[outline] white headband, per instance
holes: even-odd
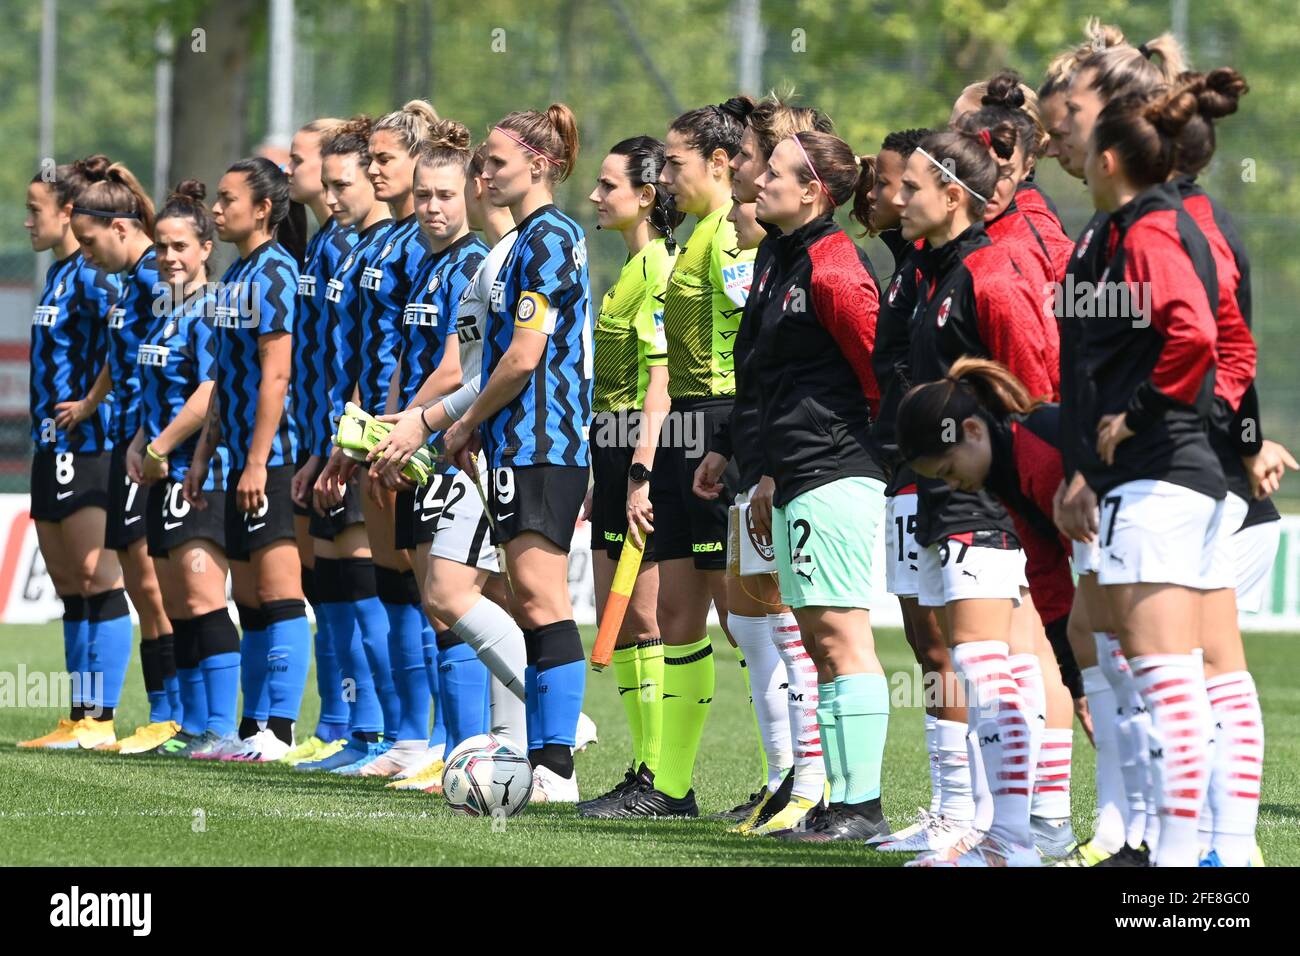
[[[964,189],[971,195],[984,203],[988,203],[987,199],[976,192],[959,178],[946,166],[941,163],[934,157],[922,148],[918,146],[914,150],[925,157],[936,167],[942,172],[945,180],[956,183]]]

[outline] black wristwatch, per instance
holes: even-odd
[[[652,471],[639,462],[634,462],[631,466],[629,470],[628,476],[631,481],[638,482],[647,482],[651,479]]]

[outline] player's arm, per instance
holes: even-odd
[[[56,426],[65,430],[74,427],[91,416],[112,389],[112,380],[109,363],[105,362],[95,380],[90,391],[83,399],[56,403]]]
[[[286,331],[275,331],[258,337],[258,353],[261,370],[261,381],[258,390],[253,431],[245,467],[239,481],[236,498],[237,507],[246,514],[256,512],[264,502],[267,468],[272,446],[284,412],[284,404],[288,389],[291,365],[292,336]]]
[[[215,383],[210,380],[201,382],[188,398],[173,420],[148,444],[157,455],[165,457],[203,427],[207,414]]]

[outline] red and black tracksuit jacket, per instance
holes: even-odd
[[[751,286],[734,341],[733,359],[735,394],[729,418],[719,423],[709,443],[709,449],[733,460],[738,472],[738,488],[746,491],[755,485],[763,475],[762,437],[759,429],[758,394],[761,388],[761,379],[751,371],[750,364],[765,296],[756,286]],[[774,251],[773,239],[781,234],[775,227],[759,222],[769,233],[756,250],[752,275],[759,276],[770,262]]]
[[[892,496],[914,484],[916,476],[898,456],[895,430],[898,406],[912,384],[910,365],[910,325],[917,297],[918,258],[921,242],[904,240],[898,228],[880,233],[879,237],[893,255],[894,271],[880,304],[872,363],[881,396],[879,411],[873,424],[873,432],[889,471],[886,494]]]
[[[1074,244],[1066,232],[1053,202],[1033,181],[1025,180],[1020,183],[1015,194],[1015,204],[1029,220],[1043,244],[1052,263],[1052,271],[1058,280],[1063,278]]]
[[[765,473],[775,482],[774,504],[782,507],[804,492],[845,477],[885,478],[880,456],[872,435],[872,415],[879,406],[880,395],[872,364],[878,313],[878,288],[868,258],[827,213],[791,233],[772,240],[773,255],[753,284],[764,298],[751,365],[763,381],[759,396],[759,417]]]
[[[1078,423],[1093,441],[1102,416],[1123,413],[1134,435],[1117,446],[1114,466],[1086,463],[1082,470],[1098,497],[1119,485],[1139,479],[1165,480],[1221,500],[1226,492],[1224,474],[1205,434],[1215,387],[1214,353],[1217,337],[1215,306],[1220,298],[1214,258],[1207,240],[1181,202],[1177,184],[1165,183],[1149,188],[1110,215],[1104,228],[1090,240],[1104,250],[1106,261],[1093,315],[1083,320],[1081,370],[1091,378],[1094,390],[1090,406],[1081,410]]]
[[[1060,339],[1059,379],[1060,385],[1060,429],[1063,464],[1066,476],[1071,478],[1080,469],[1102,467],[1096,452],[1096,437],[1084,429],[1080,417],[1094,402],[1094,386],[1083,364],[1083,320],[1093,301],[1092,291],[1101,280],[1107,262],[1105,243],[1096,239],[1107,227],[1109,214],[1098,210],[1085,226],[1071,254],[1064,279],[1053,303]]]
[[[1224,471],[1229,491],[1251,503],[1243,527],[1281,518],[1269,499],[1257,501],[1251,497],[1250,482],[1241,458],[1259,453],[1263,438],[1255,380],[1257,369],[1257,350],[1250,328],[1249,262],[1233,223],[1192,177],[1180,177],[1174,181],[1185,208],[1206,237],[1214,258],[1218,288],[1215,394],[1209,433],[1210,443]]]
[[[1057,359],[1059,346],[1054,326],[1041,322],[1041,292],[1032,288],[1004,247],[993,244],[982,224],[974,224],[941,248],[922,251],[918,297],[912,322],[910,364],[915,384],[941,380],[956,360],[964,356],[991,358],[1007,366],[1028,388],[1031,395],[1052,401],[1057,395]],[[972,543],[1007,547],[1006,538],[1015,532],[1006,510],[986,492],[975,493],[952,490],[942,481],[918,480],[917,542],[924,547],[956,533],[989,531],[998,533],[986,541],[972,539]]]
[[[1064,474],[1059,447],[1059,405],[1045,403],[1027,414],[1014,414],[995,420],[985,419],[990,428],[992,460],[985,487],[1009,510],[1026,555],[1026,570],[1033,601],[1049,637],[1064,680],[1075,698],[1082,696],[1082,679],[1065,631],[1075,595],[1070,563],[1071,545],[1057,530],[1052,520],[1053,498]]]

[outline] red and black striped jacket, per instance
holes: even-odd
[[[1024,415],[1015,414],[989,422],[992,448],[992,461],[985,487],[1009,510],[1026,556],[1026,574],[1035,606],[1045,626],[1068,617],[1073,603],[1074,587],[1070,564],[1070,543],[1062,537],[1053,524],[1053,498],[1064,474],[1059,447],[1059,405],[1045,404]]]
[[[847,476],[885,479],[880,454],[871,433],[872,416],[878,408],[880,395],[872,364],[878,316],[878,288],[867,257],[828,213],[787,235],[772,239],[774,255],[752,286],[764,299],[750,368],[759,375],[759,421],[765,473],[775,482],[774,504],[781,507],[804,492]]]
[[[1032,396],[1055,400],[1058,380],[1056,327],[1041,322],[1041,298],[1017,268],[1006,249],[992,242],[982,224],[974,224],[939,249],[926,249],[922,254],[917,306],[913,317],[910,361],[914,383],[934,382],[945,376],[955,361],[964,356],[991,358],[1007,366],[1028,388]],[[926,547],[945,536],[966,531],[995,530],[1015,533],[1005,509],[987,494],[950,490],[943,482],[922,480],[918,482],[917,542]]]
[[[1088,483],[1099,496],[1122,483],[1142,479],[1164,480],[1221,499],[1227,491],[1224,474],[1205,434],[1214,390],[1214,352],[1217,336],[1215,309],[1219,294],[1214,257],[1207,240],[1181,202],[1177,184],[1164,183],[1147,189],[1110,215],[1103,230],[1091,238],[1105,250],[1106,262],[1090,315],[1083,320],[1082,369],[1092,379],[1095,395],[1078,420],[1084,435],[1094,436],[1102,416],[1123,413],[1134,435],[1117,446],[1114,466],[1084,465]]]
[[[898,406],[912,383],[910,364],[910,325],[917,295],[919,241],[910,242],[903,238],[898,228],[880,233],[879,237],[894,257],[894,271],[880,303],[872,365],[881,395],[880,408],[873,424],[873,432],[889,470],[886,494],[892,494],[915,481],[914,473],[898,457],[895,430]]]
[[[1263,442],[1255,380],[1257,369],[1257,348],[1250,329],[1250,307],[1249,262],[1230,218],[1190,176],[1174,179],[1184,205],[1206,237],[1214,257],[1219,288],[1214,409],[1211,416],[1210,441],[1224,471],[1229,490],[1251,503],[1244,526],[1281,519],[1271,500],[1254,500],[1242,457],[1257,454]]]

